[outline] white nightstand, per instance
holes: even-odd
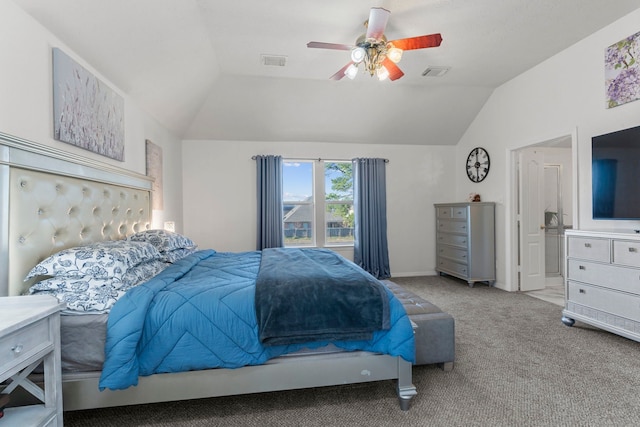
[[[16,297],[0,297],[0,382],[10,380],[3,393],[10,393],[19,385],[43,402],[43,404],[9,408],[4,409],[4,417],[0,419],[0,427],[11,426],[63,426],[60,348],[60,311],[65,306],[52,296],[16,296]],[[44,361],[44,390],[26,378],[40,363]]]

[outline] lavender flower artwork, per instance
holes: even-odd
[[[637,62],[640,57],[640,32],[639,32],[608,47],[605,52],[605,74],[606,100],[607,108],[611,108],[636,100],[640,98],[640,64]]]
[[[124,99],[108,87],[88,71],[59,49],[53,48],[53,98],[54,120],[54,139],[68,143],[120,161],[124,160]]]

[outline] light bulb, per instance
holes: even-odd
[[[351,50],[351,58],[354,63],[359,63],[363,61],[365,57],[366,53],[365,49],[361,47],[357,47]]]
[[[382,66],[381,66],[377,69],[376,73],[379,80],[382,81],[389,77],[389,73],[386,67]]]
[[[358,70],[356,65],[355,64],[351,64],[345,71],[345,75],[352,80],[356,77],[357,73]]]
[[[403,50],[398,48],[392,47],[388,49],[387,54],[387,58],[393,62],[398,63],[401,59],[403,52]]]

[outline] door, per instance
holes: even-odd
[[[519,157],[520,172],[519,187],[519,201],[520,223],[519,229],[520,255],[520,291],[526,291],[545,289],[545,237],[544,214],[544,155],[540,150],[532,149],[520,150]]]

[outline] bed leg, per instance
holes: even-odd
[[[398,372],[397,393],[401,410],[406,411],[409,409],[411,400],[417,393],[416,387],[412,384],[412,364],[399,357],[398,358]]]

